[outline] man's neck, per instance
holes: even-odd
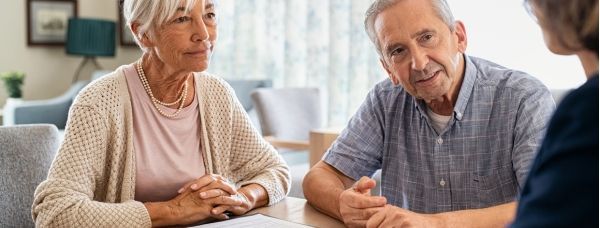
[[[448,92],[439,98],[428,101],[426,101],[427,106],[435,113],[441,115],[448,116],[452,115],[462,84],[463,80],[465,76],[465,68],[466,63],[464,54],[462,54],[459,60],[459,66],[457,70],[457,76],[453,82]]]
[[[440,115],[447,116],[451,116],[454,108],[454,104],[447,95],[445,95],[435,100],[432,100],[428,102],[426,101],[427,106],[435,113]]]

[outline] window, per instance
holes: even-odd
[[[542,34],[538,26],[523,8],[522,0],[480,0],[476,1],[468,0],[448,0],[456,19],[465,22],[468,39],[467,53],[471,55],[484,58],[509,68],[520,70],[528,73],[539,79],[550,89],[564,89],[577,87],[585,82],[583,68],[576,56],[561,56],[551,53],[545,46]]]

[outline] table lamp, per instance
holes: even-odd
[[[79,73],[88,61],[91,61],[97,69],[101,69],[101,68],[96,59],[97,56],[115,56],[115,22],[105,20],[84,18],[70,18],[68,22],[66,49],[66,54],[77,55],[82,55],[85,57],[77,69],[72,82],[78,81]]]

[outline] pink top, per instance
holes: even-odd
[[[190,181],[200,177],[206,173],[204,165],[201,144],[201,135],[198,100],[193,96],[188,95],[188,99],[194,99],[191,105],[184,108],[179,115],[172,119],[163,116],[156,110],[144,88],[133,64],[124,69],[132,104],[133,124],[133,142],[136,161],[135,200],[142,202],[154,202],[170,200],[178,194],[177,190]],[[176,109],[159,106],[167,113],[173,113]]]

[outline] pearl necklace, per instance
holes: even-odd
[[[186,100],[188,89],[188,84],[186,79],[180,95],[176,101],[170,103],[166,103],[159,100],[155,98],[150,88],[149,84],[142,67],[142,60],[140,60],[136,65],[137,72],[144,88],[147,93],[151,99],[154,106],[158,111],[162,115],[168,118],[173,118],[177,116],[182,110]],[[174,113],[170,114],[165,113],[159,106],[160,105],[167,106],[171,106],[176,104],[179,103],[179,107],[177,109]]]

